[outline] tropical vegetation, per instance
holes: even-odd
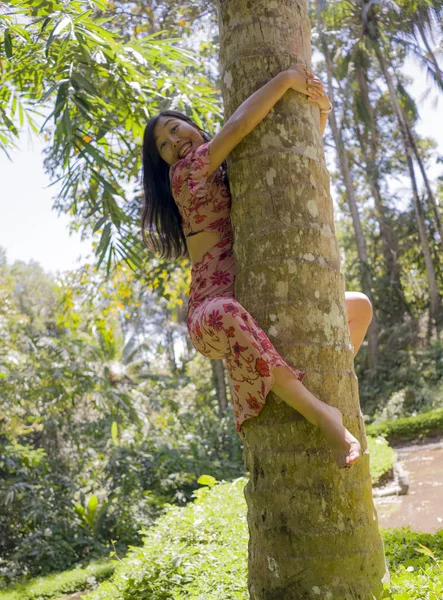
[[[97,263],[53,277],[34,262],[9,264],[3,249],[0,256],[0,581],[3,586],[110,556],[122,556],[135,545],[111,582],[99,588],[91,600],[104,597],[105,589],[121,596],[126,588],[134,594],[147,585],[152,598],[180,598],[185,592],[213,598],[245,598],[246,543],[242,446],[233,426],[229,390],[223,367],[196,355],[187,338],[185,294],[189,281],[189,261],[163,262],[142,247],[139,230],[141,137],[146,119],[165,107],[183,110],[213,135],[222,124],[223,115],[217,59],[219,40],[214,6],[205,2],[92,0],[25,2],[14,0],[0,5],[0,151],[8,156],[25,128],[48,141],[44,167],[54,185],[55,209],[70,216],[73,228],[94,240]],[[313,45],[319,56],[315,67],[334,105],[324,139],[336,200],[336,224],[347,288],[366,292],[374,306],[374,321],[356,361],[361,403],[379,460],[372,474],[374,483],[393,463],[392,449],[376,437],[383,435],[392,443],[441,433],[443,425],[443,309],[442,220],[443,178],[437,140],[419,135],[420,103],[408,90],[411,80],[403,65],[412,59],[427,73],[428,95],[438,99],[443,91],[442,67],[443,9],[439,0],[323,1],[309,2]],[[437,598],[442,594],[441,534],[431,537],[404,531],[384,533],[387,555],[394,574],[385,598]],[[229,483],[198,491],[198,478],[205,473]],[[90,574],[77,575],[75,586],[82,590]],[[104,578],[115,569],[106,565]],[[403,188],[392,189],[396,179]]]

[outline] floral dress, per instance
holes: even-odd
[[[233,254],[233,239],[230,218],[231,197],[228,188],[224,182],[221,167],[209,176],[209,142],[203,144],[170,167],[171,190],[181,216],[184,236],[205,231],[218,231],[221,235],[221,240],[203,256],[200,262],[193,264],[187,322],[187,326],[193,346],[203,355],[212,359],[225,359],[230,377],[232,405],[237,431],[243,440],[242,425],[246,419],[257,416],[264,406],[266,397],[273,385],[273,369],[277,366],[288,366],[301,382],[305,373],[289,366],[278,353],[260,326],[235,298],[235,260]]]

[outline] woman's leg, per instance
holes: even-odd
[[[348,324],[350,332],[351,340],[354,350],[354,357],[362,344],[362,343],[372,319],[372,305],[369,299],[365,294],[358,292],[345,292],[345,299],[348,315]]]
[[[274,372],[274,385],[272,390],[289,405],[298,411],[310,422],[321,429],[328,441],[338,466],[349,466],[358,460],[360,453],[360,446],[358,442],[342,424],[342,416],[339,410],[326,404],[319,400],[285,367],[275,367]],[[345,298],[348,314],[348,324],[355,356],[362,343],[372,318],[372,306],[367,296],[358,292],[345,292]]]
[[[358,441],[342,424],[342,415],[339,409],[328,405],[316,398],[295,376],[289,368],[283,366],[279,366],[274,368],[274,384],[271,390],[290,406],[299,412],[311,423],[321,430],[327,440],[336,463],[340,468],[349,467],[360,458],[360,445]]]

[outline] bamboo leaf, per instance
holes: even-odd
[[[68,83],[66,82],[59,86],[59,88],[56,100],[54,112],[53,111],[54,119],[54,123],[57,118],[62,111],[65,105],[67,97]]]
[[[69,81],[68,79],[63,79],[59,81],[58,81],[53,85],[50,88],[42,97],[41,102],[42,104],[46,102],[46,101],[54,91],[60,87],[63,84]]]
[[[92,172],[95,179],[102,183],[105,190],[112,194],[119,196],[121,196],[121,192],[118,190],[102,176],[99,172],[92,168]],[[110,165],[108,164],[106,160],[106,164]]]
[[[23,127],[24,121],[24,113],[23,106],[20,101],[18,105],[19,107],[19,121],[20,127]]]
[[[114,253],[114,249],[111,244],[111,247],[109,252],[106,270],[106,275],[108,278],[111,272],[112,256]]]
[[[63,117],[63,121],[65,129],[65,132],[69,140],[70,139],[72,138],[72,125],[68,108],[66,107],[64,111]]]
[[[37,39],[41,39],[40,38],[42,35],[47,26],[51,21],[51,18],[49,17],[47,17],[45,18],[38,36],[37,35]]]
[[[17,97],[15,93],[14,92],[11,108],[11,116],[14,117],[15,115],[16,110],[17,106]]]
[[[98,260],[97,265],[97,270],[101,265],[102,263],[106,253],[108,249],[108,246],[106,246],[103,250]],[[96,256],[98,253],[99,252],[96,252]]]
[[[96,252],[96,256],[101,252],[98,263],[98,267],[100,266],[108,249],[110,243],[111,237],[111,224],[110,222],[106,224],[104,229],[98,246]]]
[[[108,219],[108,217],[109,216],[105,215],[98,220],[93,229],[93,233],[96,233]]]
[[[5,123],[10,131],[17,137],[18,137],[18,131],[13,122],[8,117],[3,109],[0,109],[0,111],[3,117]]]
[[[72,21],[69,16],[65,16],[54,28],[51,33],[46,44],[46,56],[48,56],[49,49],[53,42],[56,37],[60,35],[61,32],[69,26],[73,27],[72,26]]]
[[[10,58],[13,56],[13,47],[11,35],[9,29],[6,29],[4,35],[4,42],[5,52],[7,57]]]
[[[94,86],[81,74],[77,72],[72,74],[72,81],[76,84],[78,88],[83,89],[88,92],[92,95],[94,95],[99,96],[98,92]]]

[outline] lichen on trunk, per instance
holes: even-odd
[[[233,201],[232,216],[237,264],[236,296],[242,304],[257,319],[283,357],[294,366],[307,371],[306,386],[318,397],[342,410],[346,427],[360,440],[364,452],[367,447],[350,342],[338,248],[335,233],[330,184],[319,126],[319,111],[300,94],[290,90],[263,121],[231,154],[227,162]],[[248,502],[249,546],[249,589],[251,600],[295,600],[317,598],[338,600],[378,598],[387,571],[372,493],[368,453],[349,471],[339,471],[321,434],[288,405],[276,403],[271,393],[260,416],[245,421],[245,461],[251,477],[244,493]],[[219,0],[220,66],[226,120],[249,95],[282,70],[299,61],[311,62],[310,27],[305,0]]]

